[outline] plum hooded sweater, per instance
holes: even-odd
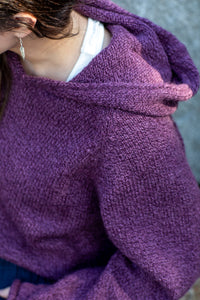
[[[68,83],[25,74],[19,58],[15,53],[7,52],[8,62],[14,76],[9,101],[0,128],[0,257],[42,276],[52,280],[52,284],[42,284],[36,285],[18,280],[13,281],[8,299],[15,300],[177,300],[187,292],[200,275],[200,191],[186,159],[183,140],[172,117],[178,106],[178,102],[191,98],[199,89],[199,75],[184,45],[171,34],[148,20],[134,15],[108,0],[88,0],[75,9],[81,14],[103,22],[112,35],[110,45],[103,50],[75,77]]]

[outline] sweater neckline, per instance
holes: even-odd
[[[25,82],[25,81],[29,81],[42,84],[56,84],[57,86],[62,85],[68,85],[68,86],[81,82],[81,83],[86,82],[84,79],[88,77],[86,75],[92,63],[97,64],[101,62],[102,60],[102,56],[105,57],[107,52],[109,52],[115,42],[114,39],[115,31],[114,26],[108,25],[104,24],[105,28],[109,29],[111,33],[111,39],[109,45],[105,48],[100,51],[90,62],[87,66],[84,67],[82,71],[81,71],[69,81],[68,82],[51,79],[47,77],[30,75],[26,73],[21,62],[21,59],[19,55],[13,52],[8,50],[6,54],[8,58],[8,62],[10,67],[13,72],[13,76],[18,78]]]

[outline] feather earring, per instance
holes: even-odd
[[[23,46],[23,43],[21,38],[19,38],[20,42],[20,52],[23,59],[24,61],[25,59],[25,50]]]

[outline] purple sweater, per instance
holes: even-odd
[[[13,74],[13,83],[9,101],[4,118],[0,121],[0,257],[25,268],[39,275],[56,281],[51,285],[35,285],[17,280],[13,282],[8,300],[177,300],[186,293],[200,275],[200,191],[186,159],[183,140],[171,115],[176,111],[179,101],[184,101],[190,98],[197,92],[199,85],[199,75],[184,45],[168,32],[147,20],[134,15],[108,0],[88,0],[76,10],[82,14],[105,23],[112,36],[111,44],[98,54],[77,76],[67,83],[26,75],[16,54],[8,51],[7,55]]]

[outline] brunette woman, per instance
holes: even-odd
[[[177,300],[184,295],[200,275],[200,191],[186,159],[183,140],[172,117],[178,106],[178,102],[191,98],[199,89],[199,75],[184,45],[171,34],[158,26],[125,10],[108,0],[92,0],[76,1],[0,0],[1,105],[0,138],[0,296],[12,300]]]

